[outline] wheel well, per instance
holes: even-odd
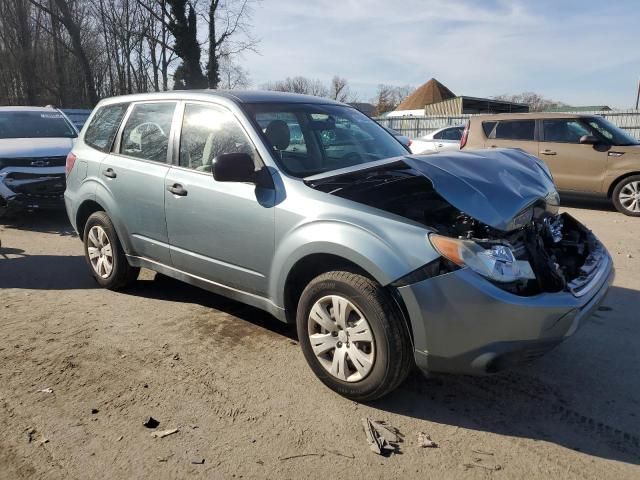
[[[286,316],[288,323],[295,323],[296,314],[298,301],[304,289],[312,279],[323,273],[338,270],[349,270],[366,276],[370,278],[373,277],[356,264],[342,257],[329,254],[313,254],[300,259],[289,272],[285,285],[284,299]]]
[[[293,267],[287,277],[284,294],[285,312],[287,323],[295,324],[298,301],[304,289],[312,279],[326,272],[340,270],[346,270],[360,274],[374,280],[373,276],[356,264],[342,257],[329,254],[313,254],[300,259]],[[397,291],[391,287],[388,287],[390,296],[397,305],[406,324],[413,342],[413,332],[406,307]]]
[[[76,226],[78,233],[82,238],[85,226],[88,219],[92,214],[98,211],[104,211],[103,207],[95,201],[87,200],[79,207],[76,217]]]
[[[623,175],[619,177],[611,183],[611,184],[608,190],[607,195],[608,198],[612,198],[613,192],[617,185],[623,180],[631,176],[640,175],[640,172],[631,172]]]

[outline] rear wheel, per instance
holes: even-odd
[[[83,239],[84,243],[85,257],[92,274],[99,285],[105,288],[116,290],[124,288],[137,279],[139,272],[139,268],[135,268],[129,265],[112,223],[107,214],[101,210],[92,214],[86,222]]]
[[[382,287],[374,281],[357,273],[341,271],[324,273],[312,280],[302,293],[297,309],[297,327],[300,343],[307,363],[322,382],[336,392],[348,398],[359,401],[369,401],[383,396],[395,389],[406,377],[413,364],[413,355],[409,333],[394,301]]]
[[[617,184],[613,192],[612,198],[614,205],[619,212],[629,216],[640,216],[640,175],[634,175],[624,179]]]

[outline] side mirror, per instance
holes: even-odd
[[[584,135],[579,140],[580,144],[595,145],[601,143],[601,140],[597,137],[593,135]]]
[[[249,154],[243,153],[228,153],[219,155],[215,157],[212,163],[212,171],[214,179],[221,182],[232,182],[255,183],[256,179],[255,165],[253,159]]]

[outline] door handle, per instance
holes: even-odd
[[[116,178],[117,176],[116,172],[111,168],[107,168],[107,169],[102,172],[102,173],[105,177],[112,178]]]
[[[440,143],[438,143],[437,146],[441,148],[444,147],[444,144]]]
[[[491,145],[490,148],[497,148],[497,145]]]
[[[179,196],[187,196],[188,192],[182,185],[178,183],[174,183],[174,184],[167,187],[167,190],[173,194]]]
[[[557,152],[547,149],[546,149],[542,151],[541,150],[540,154],[547,155],[556,155],[557,153]]]

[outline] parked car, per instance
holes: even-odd
[[[411,152],[415,154],[427,154],[453,150],[458,150],[460,147],[460,141],[465,126],[454,126],[452,127],[444,127],[420,138],[412,141],[411,148]]]
[[[0,107],[0,215],[13,214],[25,209],[47,209],[64,207],[63,195],[65,187],[65,160],[78,133],[75,127],[62,112],[54,108],[38,107]]]
[[[110,98],[99,103],[68,158],[66,202],[69,219],[83,241],[88,267],[99,285],[116,291],[134,282],[141,266],[265,310],[284,322],[296,323],[301,348],[311,369],[326,385],[346,397],[361,401],[381,397],[401,383],[415,362],[424,371],[485,374],[540,355],[572,334],[603,300],[613,276],[612,258],[591,232],[568,214],[558,214],[558,196],[547,168],[537,158],[517,150],[442,153],[437,156],[413,157],[379,125],[350,106],[320,98],[293,94],[253,91],[228,93],[183,91]],[[340,130],[349,129],[353,155],[334,155],[323,139]],[[300,127],[305,148],[290,149],[291,125]]]
[[[407,150],[411,151],[410,147],[413,141],[407,136],[400,133],[395,130],[392,129],[387,127],[382,127],[386,130],[398,140]]]
[[[615,126],[600,116],[574,114],[537,113],[533,114],[504,114],[473,117],[469,122],[460,148],[469,149],[510,147],[521,149],[542,159],[549,166],[558,189],[561,193],[578,194],[607,198],[612,201],[618,211],[630,216],[640,216],[640,142],[623,130]]]
[[[65,115],[74,125],[79,131],[81,129],[91,113],[91,109],[60,109]]]

